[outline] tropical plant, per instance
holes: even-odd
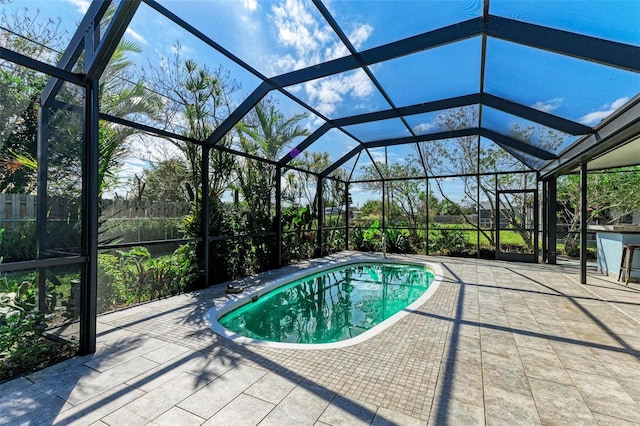
[[[378,251],[382,249],[381,242],[382,232],[380,228],[380,224],[378,220],[376,220],[367,228],[355,228],[351,234],[351,242],[354,249],[362,251]]]
[[[40,339],[45,329],[46,321],[44,315],[36,310],[36,292],[31,281],[23,281],[9,280],[3,276],[0,280],[0,370],[10,369],[12,364],[21,364],[28,363],[41,348]],[[2,236],[5,230],[0,228],[0,246],[2,243]]]
[[[385,239],[386,251],[390,253],[408,253],[413,251],[408,236],[403,231],[398,229],[389,228],[385,230]]]
[[[244,121],[237,125],[240,132],[240,143],[243,151],[273,161],[280,160],[286,146],[297,138],[310,135],[308,129],[301,126],[300,122],[306,118],[306,114],[295,114],[286,118],[277,108],[273,101],[268,100],[257,103],[252,112]],[[250,211],[261,212],[263,216],[270,217],[272,213],[272,201],[275,189],[275,168],[266,163],[254,160],[245,159],[238,172],[239,187]]]

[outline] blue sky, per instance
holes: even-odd
[[[349,52],[311,3],[303,0],[264,1],[248,0],[160,0],[161,4],[194,26],[262,74],[272,76],[344,56]],[[593,126],[640,92],[640,77],[636,74],[495,39],[489,37],[484,88],[486,92],[588,125]],[[363,50],[482,15],[482,0],[434,0],[418,1],[330,0],[325,4],[356,49]],[[479,75],[481,38],[477,37],[371,66],[372,73],[385,88],[396,107],[448,97],[477,93],[480,87]],[[491,0],[490,14],[640,46],[640,0],[594,0]],[[212,67],[222,64],[242,86],[236,100],[237,104],[260,83],[258,79],[142,3],[125,36],[138,44],[144,51],[134,61],[159,66],[172,55],[179,39],[182,56],[193,58]],[[357,70],[287,88],[289,92],[312,106],[329,119],[390,108],[364,71]],[[17,0],[2,8],[27,7],[40,9],[42,17],[61,17],[63,26],[71,33],[89,4],[86,0]],[[355,146],[356,142],[340,132],[332,132],[309,147],[311,151],[326,151],[335,160]],[[407,136],[407,130],[395,122],[368,125],[358,131],[365,140]],[[482,125],[507,134],[513,124],[528,125],[524,120],[498,112],[489,112]],[[434,131],[435,113],[408,119],[412,127],[420,132]],[[275,94],[284,113],[291,114],[304,111],[296,104],[281,94]],[[391,161],[400,161],[411,149],[395,148],[386,156]],[[325,121],[311,114],[305,124],[313,131]]]

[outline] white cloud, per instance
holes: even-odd
[[[127,28],[126,33],[128,35],[138,42],[145,44],[147,44],[147,42],[145,38],[138,33],[131,29],[132,28]]]
[[[437,126],[433,123],[421,123],[413,127],[414,132],[418,134],[423,134],[427,133],[431,130],[435,129]]]
[[[360,69],[348,74],[337,75],[305,83],[304,87],[310,101],[319,112],[328,116],[332,115],[342,103],[345,96],[349,95],[355,98],[366,98],[373,92],[374,88],[373,84],[364,71]]]
[[[394,159],[398,155],[390,151],[385,152],[384,150],[372,150],[370,149],[369,151],[374,161],[378,163],[385,163],[385,159],[389,164],[395,163]]]
[[[559,108],[562,102],[563,102],[563,98],[554,98],[544,101],[538,101],[534,104],[530,106],[533,108],[545,112],[549,113]]]
[[[384,163],[385,161],[385,157],[383,152],[379,151],[370,151],[371,157],[376,163],[381,162],[379,163]]]
[[[629,99],[628,97],[624,97],[616,100],[610,104],[603,105],[603,109],[589,113],[583,116],[579,121],[583,124],[587,125],[591,125],[596,124],[611,114],[626,103]]]
[[[347,36],[356,49],[359,49],[364,42],[369,38],[373,31],[373,27],[367,24],[363,24],[355,27],[355,29]]]
[[[326,24],[322,25],[316,21],[311,13],[300,0],[286,0],[286,2],[272,8],[274,23],[278,31],[277,38],[279,43],[285,47],[292,48],[295,52],[295,69],[303,68],[311,63],[318,63],[320,62],[323,45],[331,41],[331,29]]]
[[[272,58],[273,74],[280,74],[348,55],[348,49],[335,35],[327,23],[313,14],[307,3],[302,0],[285,0],[274,6],[270,18],[277,31],[277,43],[288,51]],[[370,96],[374,91],[373,83],[362,70],[336,75],[302,84],[310,102],[321,114],[329,116],[334,113],[347,96],[362,100]],[[356,24],[348,37],[357,49],[369,38],[374,28],[366,24]]]
[[[87,11],[90,5],[90,1],[88,0],[67,0],[67,1],[75,6],[76,6],[77,11],[84,15]]]
[[[315,18],[311,11],[302,0],[286,0],[273,8],[270,18],[277,30],[277,40],[280,45],[293,50],[287,54],[290,58],[285,61],[279,61],[280,65],[287,65],[287,68],[275,69],[277,73],[287,72],[341,57],[349,53],[345,45],[336,37],[331,28],[324,20]],[[365,25],[357,25],[349,35],[349,39],[357,49],[367,40],[373,31],[373,26]]]
[[[352,151],[357,145],[352,143],[349,143],[344,146],[344,150],[341,152],[340,156],[342,156]]]
[[[298,85],[289,86],[287,89],[289,92],[294,93],[298,93],[302,91],[303,90],[303,86],[300,84],[296,84]]]
[[[257,1],[258,0],[241,0],[241,5],[242,3],[243,8],[251,12],[256,11],[258,6]]]

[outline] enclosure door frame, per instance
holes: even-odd
[[[513,190],[496,190],[496,218],[495,222],[496,244],[496,260],[516,261],[530,263],[538,263],[539,253],[539,241],[538,237],[539,227],[539,210],[538,189],[517,189]],[[501,226],[501,206],[503,205],[501,201],[501,196],[506,195],[512,195],[515,194],[533,194],[533,210],[532,214],[533,224],[533,228],[525,228],[525,230],[530,232],[533,237],[533,253],[521,253],[502,251],[500,241],[500,231],[511,230]]]

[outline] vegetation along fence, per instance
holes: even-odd
[[[116,198],[118,199],[102,199],[102,213],[105,218],[112,219],[143,218],[178,218],[190,213],[190,207],[189,203],[171,202],[156,202],[148,200],[131,200]],[[29,194],[2,194],[0,196],[0,221],[9,223],[35,219],[37,208],[37,196]],[[78,215],[78,201],[62,197],[48,197],[48,215],[50,219],[76,219]]]

